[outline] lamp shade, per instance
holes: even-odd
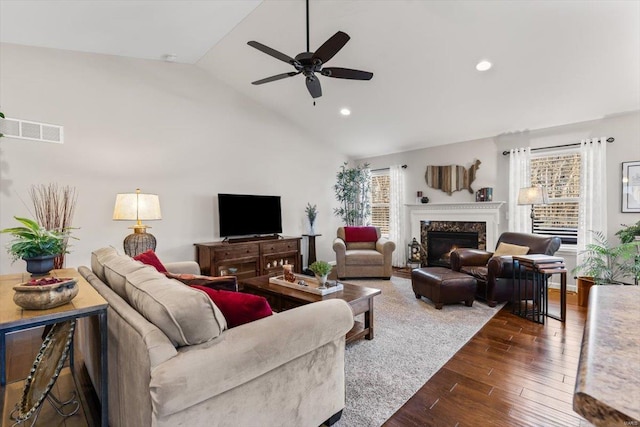
[[[518,199],[518,205],[537,205],[548,204],[549,202],[548,196],[545,187],[535,186],[533,187],[524,187],[519,190]]]
[[[117,194],[113,215],[113,220],[158,220],[162,219],[158,195],[152,194],[129,193],[125,194]]]

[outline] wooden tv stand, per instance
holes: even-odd
[[[222,242],[195,243],[197,251],[197,258],[202,274],[212,276],[234,275],[241,279],[265,275],[275,276],[282,273],[282,267],[281,262],[292,264],[295,272],[301,273],[302,262],[301,257],[301,237],[283,237],[278,239],[268,236],[273,238],[266,240],[259,240],[253,239],[245,241],[233,242],[226,241]],[[231,271],[236,268],[235,272]]]

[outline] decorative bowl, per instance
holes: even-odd
[[[13,288],[15,292],[13,299],[16,304],[24,309],[39,310],[54,308],[65,304],[69,302],[78,294],[79,288],[76,283],[76,279],[70,278],[62,278],[60,279],[48,277],[40,279],[32,279],[31,281],[14,286]]]

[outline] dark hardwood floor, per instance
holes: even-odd
[[[492,319],[463,347],[408,401],[383,425],[388,427],[411,426],[475,426],[482,425],[505,426],[590,426],[588,422],[572,410],[572,401],[583,330],[586,317],[586,309],[578,306],[576,294],[569,292],[566,323],[547,318],[545,326],[512,315],[507,305]],[[550,311],[557,312],[559,307],[559,291],[550,290]],[[407,272],[395,271],[395,275],[407,277]]]
[[[584,308],[578,307],[575,294],[569,294],[566,324],[549,318],[543,326],[511,314],[507,306],[491,320],[410,399],[384,425],[389,427],[410,426],[548,426],[586,426],[591,425],[572,410],[572,397],[586,312]],[[14,335],[7,339],[8,380],[15,381],[26,376],[41,342],[39,330]],[[49,410],[43,412],[35,426],[61,425],[74,426],[95,425],[97,406],[90,404],[85,414],[81,412],[70,419],[63,421]],[[17,382],[10,389],[4,406],[12,406],[19,398],[21,387]],[[58,385],[59,394],[65,396],[75,387],[64,373]],[[550,292],[550,308],[558,310],[558,292]],[[411,276],[407,271],[395,270],[394,275],[406,278]],[[7,411],[5,407],[3,425],[8,427]],[[484,304],[478,300],[474,304]]]

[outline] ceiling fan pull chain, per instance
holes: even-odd
[[[310,52],[310,47],[309,24],[309,0],[306,0],[306,18],[307,24],[306,28],[307,32],[307,40],[306,51],[309,52]]]

